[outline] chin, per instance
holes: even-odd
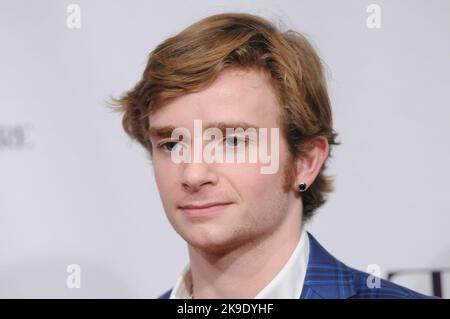
[[[185,239],[187,243],[191,246],[201,250],[210,251],[220,250],[227,245],[226,241],[222,239],[217,236],[212,236],[204,237],[198,235],[200,234],[196,234],[191,236],[187,236]]]
[[[240,236],[235,236],[238,234],[231,232],[228,234],[219,234],[210,231],[206,233],[198,232],[194,234],[192,232],[183,237],[188,244],[193,248],[209,254],[218,255],[223,255],[228,253],[232,251],[241,246],[246,240]]]
[[[219,254],[229,250],[230,244],[230,240],[226,240],[225,236],[221,236],[217,234],[206,233],[201,231],[193,232],[193,228],[186,233],[180,234],[184,240],[188,243],[188,245],[197,250],[211,254]]]

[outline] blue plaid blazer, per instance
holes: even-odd
[[[310,247],[308,264],[300,299],[390,299],[394,298],[405,299],[415,299],[434,298],[414,291],[380,278],[381,283],[379,288],[369,288],[367,284],[367,280],[370,274],[349,267],[335,258],[308,232]],[[172,288],[159,297],[161,299],[169,299]]]

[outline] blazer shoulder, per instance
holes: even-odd
[[[353,272],[354,276],[356,292],[355,296],[352,298],[359,299],[436,299],[440,299],[436,297],[426,295],[379,277],[376,277],[368,273],[346,266],[349,270]]]
[[[375,299],[379,298],[386,299],[390,298],[415,299],[436,298],[419,293],[410,289],[373,275],[350,267],[336,258],[331,254],[308,232],[310,243],[310,249],[309,258],[306,275],[304,283],[304,288],[301,298],[332,298],[345,299],[349,298],[364,299]]]

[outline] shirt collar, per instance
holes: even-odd
[[[304,226],[302,229],[299,241],[295,249],[286,263],[277,275],[272,279],[270,283],[259,292],[255,297],[255,299],[279,299],[283,298],[288,299],[296,299],[300,298],[307,269],[309,253],[309,239]],[[171,292],[170,299],[191,299],[192,278],[189,263],[184,269]]]

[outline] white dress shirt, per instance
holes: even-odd
[[[261,290],[255,297],[255,299],[296,299],[300,298],[307,269],[309,253],[309,238],[303,226],[302,229],[299,241],[295,249],[286,263],[277,275],[272,279],[270,283]],[[182,274],[177,281],[170,295],[170,299],[191,299],[192,278],[189,264],[184,269]]]

